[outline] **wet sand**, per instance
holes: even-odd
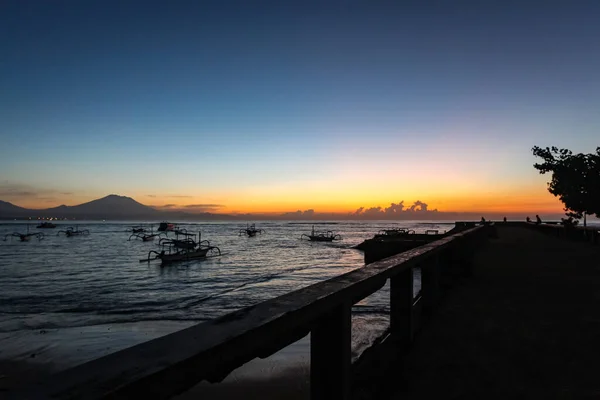
[[[190,326],[197,322],[148,321],[117,324],[112,324],[41,330],[18,331],[0,334],[0,393],[11,388],[18,388],[37,381],[52,374],[109,354]],[[223,382],[214,384],[203,381],[180,398],[186,399],[197,396],[213,398],[243,399],[254,398],[306,398],[309,389],[310,359],[310,335],[264,359],[254,359],[232,372]],[[371,345],[388,324],[387,316],[359,316],[353,316],[353,327],[352,336],[354,358]]]
[[[194,322],[153,321],[68,328],[50,330],[4,333],[0,334],[0,394],[10,389],[20,388],[45,378],[57,372],[134,345],[191,326]],[[256,398],[278,398],[285,397],[291,400],[308,396],[309,357],[310,339],[306,337],[265,359],[255,359],[232,372],[223,382],[216,384],[202,382],[179,398],[184,399],[208,396],[215,399]]]

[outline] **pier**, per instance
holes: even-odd
[[[595,372],[600,326],[597,309],[600,302],[600,251],[598,230],[511,222],[482,225],[467,223],[461,231],[333,278],[186,329],[106,356],[59,373],[22,391],[9,393],[9,398],[84,399],[145,397],[155,399],[166,399],[186,391],[201,381],[218,382],[239,366],[257,357],[264,358],[311,333],[310,395],[312,399],[382,398],[391,399],[443,397],[488,398],[597,396],[600,391]],[[350,356],[351,306],[382,287],[390,280],[390,325],[388,335],[352,365]],[[413,270],[421,269],[422,287],[418,296],[413,296]]]

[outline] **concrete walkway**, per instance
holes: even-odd
[[[499,239],[493,239],[476,255],[474,276],[449,291],[436,313],[420,332],[406,361],[393,399],[595,399],[600,398],[600,246],[564,241],[526,228],[510,227],[498,227]]]

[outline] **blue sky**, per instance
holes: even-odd
[[[190,195],[196,203],[221,202],[232,210],[255,210],[375,206],[386,201],[428,199],[450,207],[462,207],[459,199],[474,192],[522,192],[524,188],[541,187],[530,196],[546,196],[544,181],[532,167],[531,146],[561,145],[577,151],[592,151],[599,143],[600,115],[600,4],[592,1],[500,2],[232,2],[6,1],[0,7],[1,58],[0,67],[0,186],[19,185],[43,192],[52,190],[75,193],[68,197],[54,194],[57,205],[116,193],[138,197],[151,192],[157,205],[172,195]],[[0,199],[28,205],[38,204],[35,196],[12,196],[0,187]],[[370,192],[349,199],[360,188]],[[253,205],[245,208],[242,197]]]

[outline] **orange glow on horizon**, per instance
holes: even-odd
[[[398,203],[403,200],[406,209],[418,200],[428,204],[428,209],[443,212],[506,213],[563,214],[563,205],[547,191],[544,184],[485,187],[474,181],[465,180],[448,184],[413,181],[411,186],[404,184],[396,189],[390,185],[384,185],[380,179],[374,179],[370,181],[339,180],[334,188],[329,182],[289,183],[233,190],[223,190],[206,195],[199,191],[176,195],[162,194],[148,195],[146,191],[139,191],[121,194],[132,198],[142,204],[165,210],[177,210],[191,212],[206,212],[226,214],[256,214],[271,215],[312,209],[317,213],[344,214],[354,213],[359,208],[380,207],[384,209],[392,203]],[[51,203],[35,198],[25,198],[20,201],[11,201],[17,206],[35,209],[44,209],[64,204],[72,206],[100,198],[107,194],[94,194],[64,196]]]
[[[557,199],[547,193],[532,193],[522,193],[518,195],[506,195],[495,193],[479,193],[458,196],[400,197],[396,199],[378,199],[374,197],[366,196],[357,199],[345,198],[340,199],[331,197],[327,199],[315,196],[314,201],[294,199],[269,199],[262,197],[247,198],[243,201],[206,202],[201,198],[191,197],[178,200],[154,198],[149,201],[133,196],[136,201],[154,208],[169,210],[186,211],[191,213],[204,211],[213,213],[232,214],[254,214],[271,215],[313,209],[316,213],[345,214],[353,213],[362,206],[366,209],[373,207],[380,207],[384,209],[392,203],[398,203],[403,200],[405,209],[410,207],[417,200],[427,203],[429,211],[436,209],[440,212],[450,212],[463,213],[467,212],[484,213],[562,213],[563,206]],[[36,209],[55,207],[61,204],[51,205],[35,202],[24,202],[16,204],[22,207]],[[74,198],[66,205],[75,205],[96,199],[94,198]],[[196,209],[189,205],[200,205]],[[204,208],[200,206],[204,204],[208,206]]]

